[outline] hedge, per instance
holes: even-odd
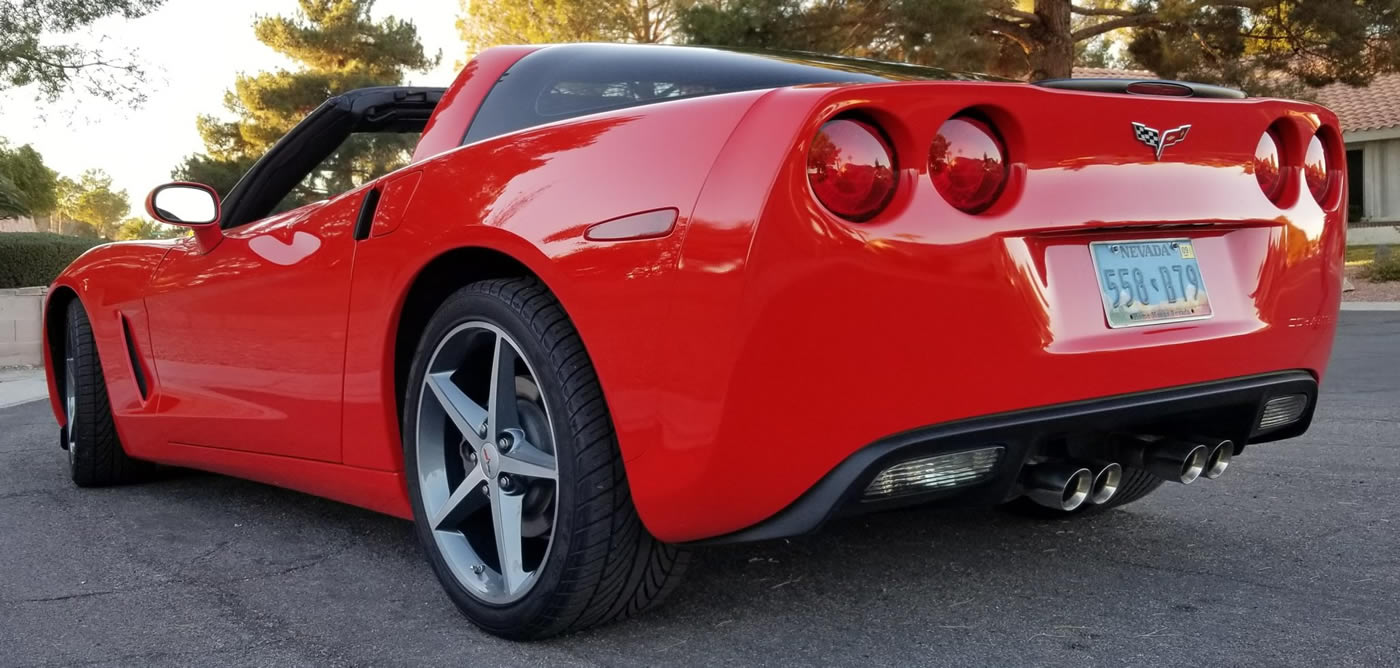
[[[49,285],[65,267],[85,251],[103,242],[99,240],[66,236],[49,233],[0,233],[0,289]]]

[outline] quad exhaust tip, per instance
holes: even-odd
[[[1169,438],[1150,440],[1131,436],[1120,445],[1125,462],[1132,466],[1144,469],[1154,476],[1167,481],[1188,484],[1195,481],[1204,472],[1212,449],[1203,444],[1194,441]]]
[[[1122,466],[1115,462],[1103,463],[1098,473],[1094,475],[1091,487],[1091,491],[1088,501],[1094,504],[1102,504],[1108,502],[1118,491],[1122,478]]]
[[[1233,442],[1228,439],[1220,439],[1213,442],[1214,444],[1209,453],[1202,475],[1208,479],[1215,479],[1221,477],[1231,463],[1235,448]]]
[[[1089,497],[1092,491],[1095,477],[1089,469],[1070,464],[1043,464],[1030,468],[1025,479],[1026,495],[1037,504],[1058,510],[1071,511],[1082,505]]]

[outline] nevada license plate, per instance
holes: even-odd
[[[1095,242],[1089,244],[1108,324],[1111,329],[1209,318],[1212,314],[1209,298],[1191,240],[1183,239]]]

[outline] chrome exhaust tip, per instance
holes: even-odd
[[[1189,484],[1197,479],[1203,473],[1209,454],[1208,448],[1202,444],[1186,441],[1164,440],[1148,451],[1147,469],[1154,475],[1169,481]]]
[[[1208,479],[1220,478],[1229,466],[1232,460],[1235,448],[1233,442],[1228,439],[1217,440],[1211,439],[1216,444],[1210,449],[1202,476]]]
[[[1118,463],[1111,462],[1103,464],[1092,480],[1091,490],[1088,502],[1094,504],[1102,504],[1108,502],[1118,491],[1122,478],[1122,467]]]
[[[1073,465],[1057,464],[1046,464],[1030,467],[1024,481],[1027,496],[1036,503],[1043,506],[1064,511],[1074,511],[1087,500],[1093,487],[1094,476],[1089,469]]]
[[[1167,481],[1188,484],[1196,480],[1204,472],[1210,452],[1209,448],[1201,443],[1170,438],[1151,440],[1131,436],[1121,444],[1123,459],[1131,465],[1145,470],[1156,477]]]

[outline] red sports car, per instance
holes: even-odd
[[[179,182],[155,188],[146,204],[153,217],[194,231],[182,240],[115,243],[92,249],[56,279],[46,309],[48,380],[74,482],[85,487],[133,480],[157,462],[247,477],[410,519],[446,592],[474,624],[505,637],[533,639],[629,616],[659,601],[680,579],[690,545],[775,538],[811,532],[833,517],[917,503],[983,504],[1060,518],[1131,503],[1163,483],[1218,477],[1246,445],[1295,436],[1307,429],[1332,344],[1343,275],[1345,162],[1336,116],[1312,103],[1246,98],[1235,90],[1181,82],[1084,80],[1013,83],[865,60],[660,46],[567,45],[489,49],[468,64],[449,89],[399,87],[356,90],[329,99],[268,152],[221,201],[209,187]],[[401,167],[309,204],[288,200],[370,132],[421,135]]]

